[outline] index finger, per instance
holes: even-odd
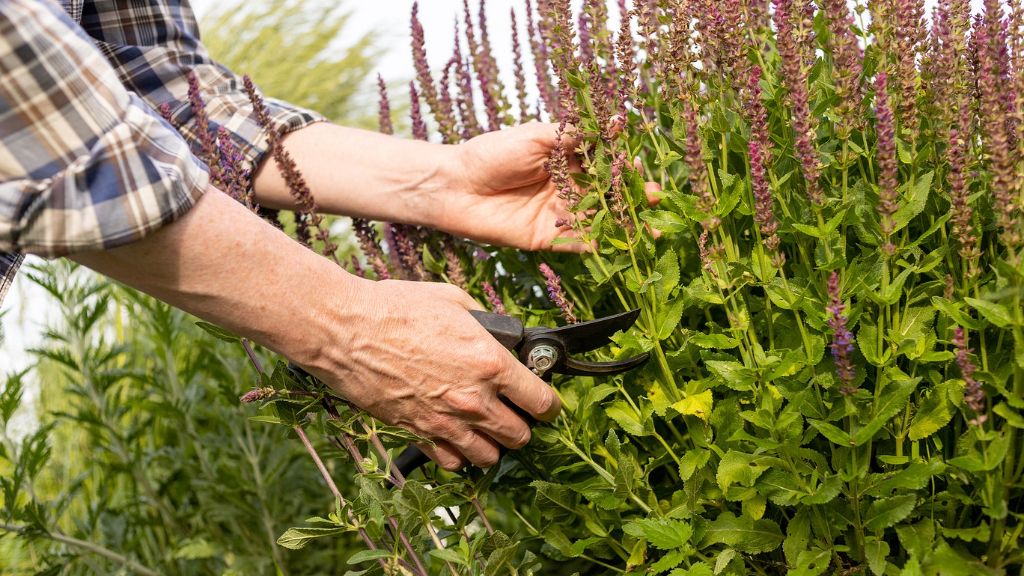
[[[516,362],[517,367],[506,381],[499,386],[498,392],[517,406],[531,415],[538,420],[552,422],[561,411],[561,400],[553,388],[520,363]]]

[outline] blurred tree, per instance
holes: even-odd
[[[376,104],[369,80],[383,51],[376,43],[374,31],[356,32],[348,30],[351,12],[344,9],[346,3],[318,0],[270,0],[257,3],[230,3],[203,20],[201,27],[203,41],[215,59],[239,74],[249,74],[266,95],[315,110],[336,122],[369,128],[376,128]]]

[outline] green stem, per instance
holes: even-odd
[[[145,576],[159,576],[160,573],[141,564],[123,555],[97,544],[69,536],[57,531],[49,531],[45,534],[52,540],[87,551],[107,559],[137,574]],[[0,524],[0,530],[12,533],[19,534],[29,531],[29,527],[9,524]]]

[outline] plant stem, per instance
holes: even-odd
[[[47,532],[47,537],[57,542],[85,550],[114,562],[135,573],[144,576],[159,576],[160,573],[137,562],[123,555],[97,544],[69,536],[55,530]],[[0,524],[0,530],[17,534],[25,533],[29,527],[9,524]]]

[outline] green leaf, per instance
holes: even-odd
[[[708,349],[731,349],[739,346],[739,341],[724,334],[718,333],[705,334],[703,333],[693,333],[687,337],[687,342],[695,345],[701,348]]]
[[[963,551],[954,549],[945,542],[941,542],[933,553],[930,564],[936,567],[940,576],[995,576],[1004,574],[1004,572],[990,567],[980,560]]]
[[[889,545],[884,540],[872,538],[866,541],[864,546],[865,554],[869,568],[875,576],[883,576],[886,564],[886,560],[890,551]]]
[[[896,380],[884,388],[880,398],[873,405],[873,413],[871,419],[853,435],[854,445],[861,445],[872,439],[875,434],[893,417],[905,407],[921,378]]]
[[[680,322],[682,314],[686,307],[686,298],[678,298],[665,307],[663,307],[659,312],[657,320],[657,339],[662,340],[667,339],[674,333]]]
[[[678,257],[674,251],[669,250],[659,258],[655,267],[655,272],[662,276],[662,280],[658,283],[656,292],[659,302],[663,302],[667,301],[669,296],[678,285],[680,280],[680,273]]]
[[[699,561],[694,563],[687,569],[678,568],[672,571],[669,576],[714,576],[711,566],[702,561]]]
[[[1005,305],[988,301],[967,297],[963,299],[975,309],[988,321],[994,325],[1001,328],[1009,326],[1013,322],[1012,315]]]
[[[652,227],[666,235],[672,235],[689,229],[690,224],[676,213],[663,210],[648,210],[640,213],[640,218]]]
[[[906,226],[915,217],[922,212],[926,205],[934,173],[933,170],[919,177],[910,191],[909,197],[900,205],[893,217],[894,228],[893,232],[897,232]]]
[[[960,305],[944,298],[933,296],[931,300],[933,307],[955,323],[965,328],[975,330],[981,328],[981,324],[962,311]]]
[[[1012,409],[1009,405],[1004,402],[997,405],[992,409],[994,413],[1002,417],[1006,422],[1006,423],[1015,428],[1024,429],[1024,417]]]
[[[925,351],[925,346],[933,332],[931,328],[934,321],[935,311],[929,307],[911,307],[904,312],[900,319],[900,324],[896,329],[889,331],[889,339],[898,346],[899,351],[911,359],[918,359]]]
[[[944,390],[935,389],[921,403],[911,422],[908,437],[912,441],[924,439],[938,431],[952,419],[953,412]]]
[[[592,254],[582,259],[584,263],[597,285],[602,285],[613,277],[618,272],[630,267],[631,264],[627,257],[618,259],[614,262],[609,262],[603,258],[597,255]]]
[[[946,469],[946,465],[940,461],[928,461],[926,462],[913,462],[894,473],[874,474],[870,476],[872,483],[863,490],[865,494],[877,496],[885,496],[896,490],[921,490],[933,476],[939,475]]]
[[[728,566],[731,561],[735,558],[737,554],[736,550],[728,548],[718,553],[714,569],[714,573],[716,576],[724,571]]]
[[[971,472],[988,472],[999,466],[1005,457],[1009,446],[1009,439],[1012,434],[1001,433],[992,440],[974,449],[970,454],[953,458],[948,461],[949,464]]]
[[[688,481],[696,471],[704,467],[710,459],[711,453],[708,449],[698,448],[697,449],[689,450],[680,458],[679,472],[681,480]]]
[[[716,477],[719,487],[724,491],[728,490],[729,486],[735,483],[749,488],[768,467],[756,464],[757,456],[730,450],[722,458],[718,467]]]
[[[676,567],[692,554],[692,551],[684,550],[673,550],[664,555],[650,566],[650,573],[655,574],[661,574]]]
[[[706,367],[722,381],[728,387],[738,391],[745,391],[750,389],[756,380],[756,372],[735,361],[728,361],[710,360],[705,363]]]
[[[826,438],[835,444],[842,446],[852,446],[854,443],[849,434],[845,431],[827,422],[814,419],[808,419],[807,422]]]
[[[696,394],[688,394],[687,397],[673,404],[672,408],[680,414],[696,416],[706,422],[712,413],[713,405],[713,396],[711,390],[706,390]]]
[[[235,343],[240,342],[241,338],[224,329],[209,323],[201,321],[198,321],[194,324],[211,335],[220,340],[231,343]]]
[[[877,304],[884,305],[892,305],[898,302],[903,293],[903,288],[907,279],[914,270],[913,268],[906,268],[890,282],[888,286],[876,292],[872,291],[867,291],[867,296]]]
[[[361,550],[348,557],[347,564],[352,565],[359,564],[364,562],[373,561],[385,558],[389,558],[394,554],[389,550],[377,549],[379,550]]]
[[[278,545],[291,550],[298,550],[303,548],[313,540],[319,538],[337,535],[345,532],[344,528],[338,527],[325,528],[311,527],[294,527],[287,530],[281,535],[277,541]]]
[[[617,400],[607,407],[605,411],[608,417],[612,418],[624,431],[634,436],[643,436],[650,435],[653,431],[650,420],[641,421],[640,417],[636,413],[632,407],[622,400]]]
[[[661,518],[647,518],[649,519],[633,520],[623,526],[623,531],[632,536],[645,539],[649,544],[663,550],[670,550],[684,547],[689,541],[693,533],[691,526],[681,520]]]
[[[878,354],[878,331],[875,325],[865,321],[861,323],[856,339],[857,344],[862,354],[869,363],[877,367],[882,367],[887,361],[888,352],[884,358]]]
[[[899,522],[908,517],[915,507],[917,498],[915,494],[907,494],[892,497],[879,499],[871,503],[864,518],[864,525],[869,529],[875,531],[881,531]]]
[[[768,519],[754,520],[746,516],[738,517],[727,511],[720,514],[707,528],[701,546],[703,548],[713,544],[723,544],[743,552],[754,554],[772,551],[782,545],[783,535],[779,527],[774,521]]]

